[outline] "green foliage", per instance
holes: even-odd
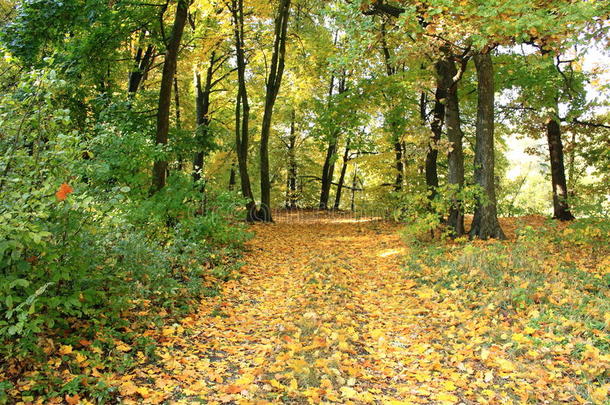
[[[231,193],[202,193],[189,177],[178,173],[171,178],[167,188],[151,197],[147,194],[148,176],[142,168],[147,166],[155,152],[141,132],[146,122],[134,120],[123,121],[125,114],[107,110],[105,117],[90,128],[95,137],[84,136],[72,126],[69,110],[60,106],[59,99],[68,84],[52,70],[36,70],[22,75],[18,90],[1,96],[0,115],[5,135],[0,140],[0,170],[3,174],[0,183],[0,341],[0,356],[14,361],[32,356],[42,361],[50,353],[44,339],[52,337],[57,344],[73,344],[81,338],[95,342],[103,354],[115,346],[109,342],[123,340],[135,345],[134,334],[121,332],[130,323],[129,331],[145,327],[158,316],[159,307],[169,316],[175,317],[187,310],[200,297],[218,289],[209,283],[209,279],[230,277],[241,246],[249,236],[236,219],[243,201]],[[73,393],[86,386],[104,397],[104,389],[88,381],[75,379],[62,387],[62,381],[45,381],[37,394],[50,394],[51,389],[58,388],[60,393]],[[120,361],[128,368],[129,358]],[[1,385],[0,393],[9,387]]]

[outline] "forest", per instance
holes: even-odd
[[[610,3],[593,0],[106,0],[0,0],[0,404],[387,404],[610,404]]]

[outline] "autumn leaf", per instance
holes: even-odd
[[[75,394],[71,396],[67,394],[66,394],[64,398],[67,404],[72,405],[76,405],[80,403],[80,396],[77,394]]]
[[[62,183],[59,188],[55,195],[58,201],[63,201],[66,199],[69,194],[73,192],[73,188],[66,183]]]
[[[62,345],[59,349],[59,353],[62,355],[67,355],[71,353],[72,353],[73,349],[71,345]]]

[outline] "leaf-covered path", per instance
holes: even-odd
[[[226,282],[221,296],[204,300],[197,313],[153,336],[160,342],[160,360],[140,367],[135,374],[118,377],[115,381],[125,403],[244,403],[369,403],[422,404],[525,403],[535,390],[537,398],[553,395],[560,402],[573,400],[574,380],[560,370],[570,368],[569,358],[556,356],[527,369],[511,360],[505,346],[489,344],[481,337],[497,326],[496,321],[472,317],[474,312],[455,303],[460,290],[433,290],[409,278],[401,263],[408,250],[401,241],[395,225],[373,221],[359,221],[339,218],[316,220],[312,217],[307,220],[278,222],[270,225],[254,225],[256,236],[249,244],[239,279]]]

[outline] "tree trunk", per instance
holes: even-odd
[[[328,203],[330,196],[330,191],[334,175],[335,161],[335,155],[337,151],[337,145],[339,134],[338,130],[337,130],[330,134],[330,137],[322,173],[321,194],[319,204],[319,209],[324,210],[328,209]],[[338,94],[343,94],[346,90],[346,76],[344,71],[343,76],[339,82],[338,87]],[[332,94],[334,86],[334,76],[331,76],[328,104],[329,108],[330,108],[332,100]]]
[[[261,205],[259,215],[260,219],[267,222],[272,222],[271,207],[271,187],[269,173],[269,159],[268,146],[272,120],[273,109],[281,84],[285,63],[286,41],[290,7],[290,0],[281,0],[275,22],[275,37],[269,75],[267,79],[264,111],[261,132],[260,155],[261,193]]]
[[[458,81],[454,80],[457,75],[457,70],[453,61],[450,61],[447,77],[450,82],[447,93],[446,114],[445,116],[447,137],[451,145],[448,155],[448,183],[454,187],[456,192],[462,191],[464,183],[464,174],[463,133],[461,129],[461,123],[459,107],[458,90]],[[448,225],[452,230],[453,236],[458,237],[465,234],[463,209],[461,199],[453,198],[448,218]]]
[[[555,117],[550,117],[547,122],[546,126],[548,143],[550,157],[551,175],[553,195],[553,205],[554,213],[553,218],[563,221],[567,221],[574,220],[574,217],[570,211],[567,199],[568,195],[564,163],[564,154],[561,136],[561,129],[560,124]]]
[[[494,157],[494,75],[492,59],[490,53],[478,53],[474,58],[478,82],[478,97],[476,131],[475,158],[475,181],[481,187],[482,196],[478,199],[470,234],[470,238],[490,239],[488,238],[506,239],[498,220],[497,213],[495,188]]]
[[[250,109],[246,85],[246,65],[243,36],[244,34],[244,23],[243,0],[231,0],[231,8],[234,30],[236,56],[238,77],[238,91],[236,99],[235,120],[236,147],[242,195],[247,201],[246,206],[247,214],[246,219],[250,222],[257,220],[256,205],[251,187],[247,164],[249,137],[249,115]]]
[[[288,171],[287,182],[286,207],[288,209],[297,209],[297,177],[296,146],[295,113],[293,109],[291,116],[291,120],[290,133],[288,147]]]
[[[328,209],[328,202],[334,167],[332,160],[336,150],[336,136],[333,132],[329,141],[325,158],[322,170],[321,193],[319,203],[319,209],[324,210]],[[335,76],[331,74],[328,97],[328,109],[331,106]]]
[[[212,81],[214,73],[214,66],[217,61],[214,50],[212,51],[207,71],[206,72],[205,82],[202,87],[201,77],[198,72],[195,77],[196,85],[196,121],[197,127],[196,132],[196,136],[200,141],[198,146],[199,150],[195,154],[193,160],[193,171],[192,175],[194,182],[200,181],[204,169],[205,149],[208,144],[210,117],[209,118],[210,96],[212,88]]]
[[[167,145],[168,140],[170,108],[171,102],[172,84],[176,70],[179,47],[187,18],[189,3],[185,0],[178,0],[175,18],[171,34],[167,46],[161,81],[158,106],[156,134],[155,141],[156,145]],[[168,163],[166,158],[154,162],[153,169],[153,175],[151,193],[154,193],[162,189],[166,183],[166,178]]]
[[[228,191],[233,191],[235,189],[236,181],[236,176],[235,163],[234,161],[231,165],[228,188],[230,190]]]
[[[348,138],[346,143],[345,150],[343,157],[343,163],[341,171],[339,180],[337,186],[337,190],[335,198],[334,206],[334,210],[338,210],[340,207],[340,202],[346,173],[349,160],[350,143],[350,139]]]
[[[425,163],[425,175],[429,198],[434,199],[437,193],[436,190],[439,186],[438,177],[437,161],[438,157],[438,144],[441,138],[443,125],[445,116],[445,104],[447,96],[447,87],[444,80],[446,76],[449,62],[443,59],[435,63],[435,69],[437,76],[437,87],[435,93],[435,100],[433,112],[433,119],[431,123],[431,127],[432,135],[429,142]]]
[[[404,166],[403,163],[403,150],[400,138],[399,130],[392,124],[393,134],[392,133],[393,138],[395,157],[396,178],[394,185],[394,191],[398,192],[402,190]],[[388,77],[392,76],[396,73],[396,69],[392,62],[392,56],[386,40],[386,28],[385,23],[381,23],[381,28],[382,52],[386,67],[386,72]]]
[[[174,96],[175,110],[176,128],[179,132],[181,129],[181,116],[180,105],[179,88],[177,76],[176,74],[174,77]],[[183,159],[181,153],[178,157],[178,170],[181,171],[183,170]]]
[[[396,177],[394,187],[394,191],[399,192],[402,190],[404,174],[403,154],[403,150],[402,145],[400,141],[396,141],[394,144],[395,157]]]
[[[322,173],[321,189],[321,193],[319,205],[319,209],[324,210],[328,209],[328,202],[330,194],[330,190],[333,178],[334,172],[334,159],[336,151],[337,143],[337,135],[333,133],[329,142],[326,155]]]
[[[154,51],[154,45],[148,45],[143,55],[142,54],[143,52],[142,48],[138,48],[135,59],[135,63],[134,70],[131,71],[129,75],[129,80],[128,89],[129,97],[133,98],[137,92],[143,80],[144,80],[145,74],[150,67],[152,63]]]
[[[354,168],[354,172],[352,180],[351,200],[350,204],[350,208],[353,213],[355,210],[355,195],[357,183],[357,168],[358,167]]]

